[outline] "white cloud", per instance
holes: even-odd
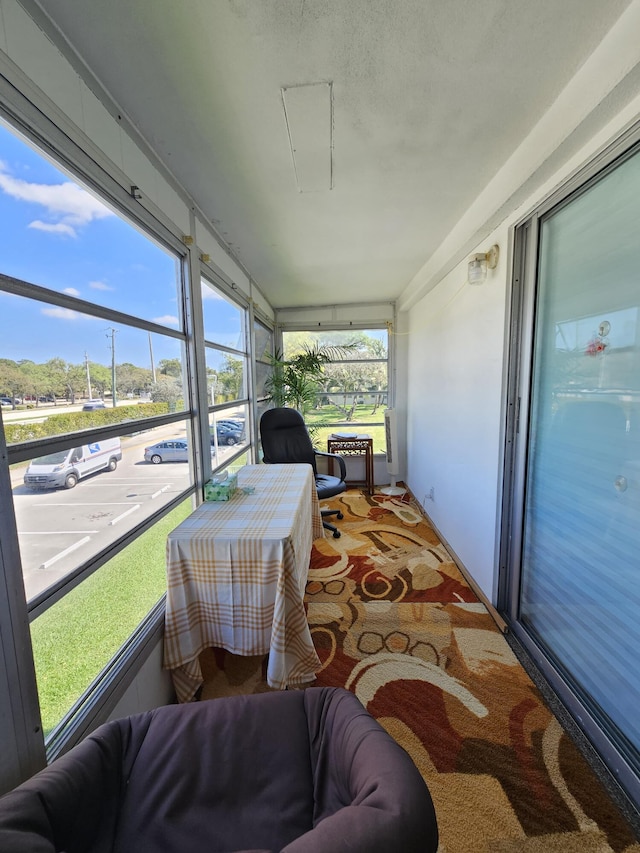
[[[29,228],[46,232],[53,233],[65,234],[74,238],[77,237],[77,232],[71,225],[61,222],[55,224],[42,222],[41,220],[35,220],[28,224]]]
[[[95,290],[106,291],[110,291],[114,289],[103,282],[99,281],[89,281],[89,287]]]
[[[78,289],[71,287],[67,287],[69,288],[64,288],[62,292],[68,295],[75,296],[73,297],[78,297],[81,295],[79,290],[76,290]]]
[[[211,299],[214,300],[222,300],[223,298],[218,292],[214,290],[203,282],[201,285],[201,291],[203,300]]]
[[[74,311],[63,307],[42,308],[42,314],[55,318],[74,321],[80,319],[81,315]]]
[[[0,190],[18,201],[41,205],[46,209],[50,222],[44,222],[39,219],[34,220],[29,227],[48,232],[76,236],[78,228],[88,224],[92,221],[114,215],[112,211],[88,192],[70,180],[59,184],[47,184],[33,183],[11,176],[7,171],[5,164],[0,163]]]
[[[160,317],[153,318],[153,322],[165,325],[172,325],[179,326],[179,318],[175,316],[169,315],[164,315]]]

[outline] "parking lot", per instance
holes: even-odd
[[[26,595],[30,599],[143,520],[186,488],[190,481],[190,464],[178,462],[154,465],[143,460],[145,446],[163,437],[158,430],[122,439],[122,460],[115,471],[103,471],[81,479],[73,489],[52,489],[33,491],[23,485],[24,466],[13,466],[11,473]],[[234,453],[237,447],[220,447],[217,454],[220,462]],[[164,428],[164,437],[180,434],[174,428]]]

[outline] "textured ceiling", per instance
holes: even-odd
[[[300,306],[394,299],[400,294],[584,62],[628,4],[628,0],[354,0],[58,0],[55,4],[37,0],[41,9],[207,215],[274,306]],[[321,82],[332,84],[332,188],[300,193],[296,182],[281,88]]]

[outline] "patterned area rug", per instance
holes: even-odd
[[[546,850],[561,853],[640,853],[640,845],[584,759],[547,707],[484,606],[477,599],[415,503],[352,489],[330,502],[342,509],[341,538],[315,541],[306,596],[312,636],[323,665],[314,685],[343,686],[355,693],[368,710],[410,754],[428,784],[435,804],[441,838],[439,853],[541,853]],[[212,649],[201,656],[205,682],[201,699],[268,690],[263,658],[240,658]]]

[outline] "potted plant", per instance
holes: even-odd
[[[279,350],[270,359],[272,373],[266,383],[266,389],[270,399],[275,406],[296,408],[305,418],[306,413],[314,406],[319,385],[322,378],[324,365],[345,357],[348,353],[358,349],[357,343],[341,346],[317,344],[307,345],[299,352],[287,360]]]

